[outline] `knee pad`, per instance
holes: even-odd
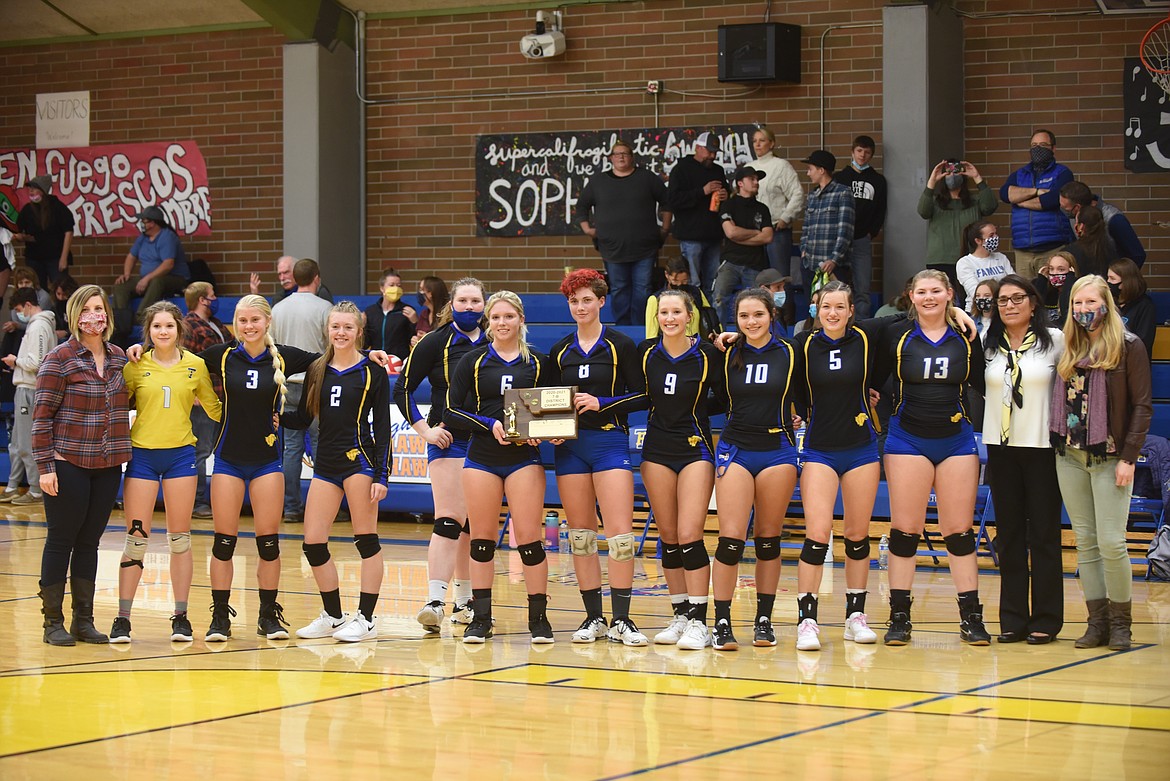
[[[520,545],[517,548],[522,563],[526,566],[533,566],[538,565],[546,560],[546,554],[542,542],[538,541]]]
[[[805,538],[800,555],[800,561],[807,563],[811,565],[819,566],[823,566],[827,557],[828,547],[828,543],[819,543],[807,538]]]
[[[168,533],[168,543],[171,554],[182,554],[190,551],[190,532],[182,532],[180,533]]]
[[[889,535],[889,553],[900,558],[912,558],[916,556],[919,542],[921,534],[911,534],[897,529],[891,528]]]
[[[280,554],[279,541],[279,537],[276,533],[269,535],[258,535],[256,538],[256,544],[259,558],[264,561],[273,561],[279,558]]]
[[[847,558],[854,560],[865,560],[869,558],[871,551],[871,543],[868,536],[861,540],[851,540],[846,538],[844,542],[845,551]]]
[[[662,565],[664,569],[679,569],[683,568],[683,562],[680,547],[677,545],[669,545],[663,544],[662,553]]]
[[[213,539],[213,545],[212,554],[217,560],[224,561],[229,561],[232,559],[237,542],[237,536],[224,534],[216,532]]]
[[[484,563],[493,561],[496,546],[495,541],[490,539],[472,539],[470,546],[470,556],[473,561]]]
[[[597,539],[598,535],[596,531],[585,529],[569,529],[569,538],[571,551],[574,556],[587,556],[596,554],[598,550]]]
[[[738,565],[742,558],[745,542],[739,539],[719,536],[715,556],[715,560],[723,564],[730,566],[734,566]]]
[[[133,519],[130,530],[126,536],[124,554],[128,560],[120,563],[122,568],[137,566],[143,568],[143,560],[147,550],[148,538],[141,521]]]
[[[368,559],[378,554],[381,548],[377,533],[354,534],[354,544],[362,559]]]
[[[680,553],[684,569],[689,571],[693,571],[701,569],[709,565],[710,561],[704,542],[701,539],[696,541],[680,545]]]
[[[330,553],[328,547],[328,543],[303,543],[302,548],[306,558],[311,567],[316,567],[321,566],[327,563],[330,559]]]
[[[454,518],[446,517],[438,517],[434,519],[433,534],[448,539],[457,540],[462,531],[462,527]]]
[[[948,553],[953,556],[964,556],[973,554],[977,551],[976,537],[974,531],[970,529],[964,532],[944,536],[944,540]]]
[[[612,560],[617,561],[627,561],[631,560],[635,557],[636,545],[636,539],[634,534],[629,533],[612,536],[608,538],[609,555]]]
[[[778,559],[781,554],[781,537],[777,536],[773,537],[754,537],[756,555],[757,561],[766,561]]]

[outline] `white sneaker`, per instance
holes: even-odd
[[[336,641],[351,643],[377,638],[377,630],[374,621],[368,621],[359,613],[355,613],[350,621],[331,635]]]
[[[684,650],[701,650],[712,645],[712,640],[710,632],[706,624],[698,619],[693,619],[688,622],[685,630],[675,646]]]
[[[665,629],[657,634],[654,639],[655,644],[671,645],[675,645],[681,637],[687,626],[689,620],[683,615],[674,615]]]
[[[868,627],[867,618],[866,614],[858,612],[853,612],[846,621],[844,632],[844,639],[849,640],[861,644],[871,644],[876,643],[877,637],[876,633]]]
[[[474,618],[473,602],[470,599],[462,604],[457,603],[453,606],[453,610],[449,620],[453,624],[461,624],[466,625],[471,623]]]
[[[819,628],[816,621],[810,618],[802,620],[798,626],[796,648],[800,651],[813,651],[820,650],[821,646],[819,640]]]
[[[648,638],[639,631],[632,621],[622,618],[616,618],[609,629],[607,635],[608,639],[614,643],[620,643],[628,647],[644,647],[648,645]]]
[[[597,640],[607,636],[608,626],[603,616],[595,619],[586,618],[572,636],[572,643],[593,643]]]
[[[345,614],[339,619],[333,617],[323,610],[318,617],[308,625],[297,630],[295,634],[298,638],[307,639],[316,639],[330,637],[339,629],[349,622],[349,616]]]
[[[439,633],[442,622],[444,613],[444,603],[440,601],[433,601],[424,605],[418,612],[416,616],[417,620],[428,633]]]

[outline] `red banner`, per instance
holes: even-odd
[[[20,187],[20,208],[27,202],[23,187],[34,177],[47,174],[53,178],[53,194],[69,207],[75,219],[75,233],[80,236],[136,236],[139,232],[134,216],[146,207],[157,205],[165,212],[172,227],[181,235],[210,235],[212,219],[206,163],[195,141],[180,141],[54,149],[0,149],[0,186]]]

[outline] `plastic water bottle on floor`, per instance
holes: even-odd
[[[567,554],[570,552],[569,529],[567,521],[562,521],[559,527],[558,542],[558,550],[560,554]]]
[[[888,536],[883,534],[879,541],[878,550],[878,570],[888,570]]]
[[[545,520],[545,548],[550,551],[557,549],[558,542],[557,538],[559,517],[556,512],[551,510],[546,513]]]

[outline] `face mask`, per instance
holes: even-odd
[[[986,238],[984,242],[984,248],[989,252],[993,253],[998,250],[1000,241],[998,235],[993,235]]]
[[[1069,210],[1061,209],[1061,213],[1067,218],[1071,220],[1075,219],[1076,215],[1075,211]]]
[[[1115,301],[1119,300],[1120,290],[1120,283],[1107,283],[1109,289]]]
[[[30,202],[35,204],[39,204],[43,199],[43,195],[39,192],[30,192],[28,196]]]
[[[386,301],[391,304],[397,303],[402,298],[403,289],[398,286],[388,286],[383,291],[383,296]]]
[[[1092,332],[1097,328],[1104,316],[1104,307],[1096,310],[1087,310],[1071,313],[1076,323],[1087,331]]]
[[[1050,286],[1058,288],[1062,287],[1065,283],[1067,278],[1067,274],[1050,274],[1049,281]]]
[[[961,174],[950,174],[945,176],[945,184],[948,189],[953,190],[962,188],[964,186],[966,177]]]
[[[473,310],[468,310],[464,311],[452,311],[452,318],[455,325],[459,330],[468,333],[472,332],[479,327],[482,316],[482,312],[477,312]]]
[[[1037,146],[1030,148],[1030,157],[1033,167],[1042,170],[1051,165],[1054,161],[1054,154],[1053,150],[1045,147]]]
[[[854,161],[853,165],[858,171],[863,171],[871,167],[869,163],[859,164]]]
[[[212,316],[216,315],[219,309],[219,298],[207,300],[207,306],[209,311]]]
[[[992,307],[993,299],[989,297],[976,297],[974,300],[974,306],[977,311],[982,312],[989,312]]]
[[[23,324],[26,324],[30,321],[30,317],[26,313],[22,312],[15,312],[16,317],[18,321]]]
[[[772,296],[774,304],[777,308],[783,307],[786,302],[786,291],[773,292]]]
[[[809,305],[809,315],[810,319],[815,319],[817,315],[817,304],[814,303]]]
[[[78,324],[79,328],[83,333],[91,335],[100,335],[104,334],[107,324],[107,315],[103,312],[85,312],[80,315],[78,319]]]

